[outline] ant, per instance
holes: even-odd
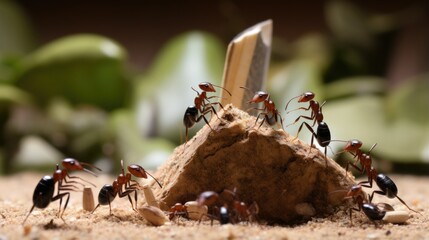
[[[200,93],[192,87],[190,88],[197,93],[197,95],[194,100],[194,105],[189,106],[185,111],[183,123],[184,123],[186,130],[185,134],[186,138],[186,143],[188,139],[188,132],[189,128],[193,127],[196,123],[203,119],[213,132],[213,130],[210,125],[208,120],[206,119],[205,115],[209,113],[214,114],[219,118],[213,105],[219,105],[223,109],[222,103],[218,102],[210,102],[209,98],[210,99],[217,97],[218,96],[212,96],[208,97],[206,92],[216,92],[215,87],[221,88],[225,91],[231,96],[231,93],[226,89],[220,86],[215,85],[207,82],[203,82],[198,85],[202,92]]]
[[[376,170],[372,168],[370,172],[369,180],[366,182],[359,183],[361,184],[365,187],[372,188],[372,180],[374,180],[380,190],[374,190],[369,197],[369,201],[371,202],[375,194],[383,195],[391,199],[396,198],[411,211],[415,212],[416,213],[421,214],[421,213],[411,208],[397,195],[398,193],[398,189],[396,185],[393,180],[389,177],[381,173],[377,174]],[[369,185],[365,185],[361,183],[366,183]]]
[[[251,108],[246,111],[248,111],[252,109],[254,110],[258,110],[263,111],[258,114],[253,127],[254,127],[261,116],[262,115],[263,117],[258,129],[262,126],[265,121],[266,121],[272,126],[280,121],[282,128],[283,129],[284,129],[283,124],[283,120],[277,108],[276,107],[274,102],[270,99],[270,95],[266,92],[262,91],[257,91],[254,95],[252,99],[248,102],[249,104],[254,103],[258,103],[263,102],[264,106],[263,108]],[[241,88],[250,91],[248,88],[244,87],[239,87]]]
[[[377,204],[371,203],[371,197],[368,203],[367,198],[367,194],[363,190],[361,184],[356,184],[358,185],[353,185],[347,193],[345,199],[352,198],[353,202],[357,204],[357,207],[350,208],[349,213],[351,226],[352,224],[352,211],[359,211],[357,212],[363,211],[366,216],[372,221],[379,220],[383,219],[387,211],[394,211],[394,208],[390,205],[386,203],[381,203]]]
[[[325,147],[324,155],[326,159],[327,152],[327,148],[331,140],[331,136],[329,128],[327,124],[322,120],[324,119],[322,111],[322,106],[327,102],[325,101],[320,105],[318,102],[313,100],[316,95],[312,92],[306,92],[289,100],[285,108],[285,112],[289,104],[293,99],[299,98],[297,102],[309,102],[308,108],[301,107],[290,111],[285,114],[287,114],[294,111],[302,109],[307,111],[311,109],[311,115],[309,116],[300,115],[294,122],[288,125],[289,126],[298,122],[300,118],[304,118],[309,120],[313,120],[313,124],[311,126],[306,122],[302,122],[298,130],[296,137],[297,138],[304,124],[312,134],[311,143],[310,145],[313,146],[314,138],[315,138],[321,147]],[[311,128],[317,123],[318,125],[316,132]]]
[[[186,218],[188,218],[188,215],[187,206],[180,203],[177,203],[169,209],[169,214],[168,212],[169,218],[169,220],[171,220],[177,216],[182,216]]]
[[[130,203],[133,210],[136,211],[137,207],[137,190],[142,189],[137,181],[131,179],[131,174],[136,177],[141,178],[147,178],[147,175],[151,176],[158,184],[162,189],[162,186],[156,178],[151,175],[140,166],[136,164],[129,165],[127,169],[130,173],[125,174],[123,163],[123,160],[121,160],[121,167],[122,171],[118,176],[113,182],[112,185],[106,184],[101,188],[98,197],[98,202],[99,202],[92,212],[93,214],[97,208],[101,205],[109,205],[110,215],[112,215],[111,210],[111,202],[116,198],[117,194],[120,198],[127,197]],[[130,196],[134,191],[134,197],[135,207]]]
[[[375,175],[371,172],[375,170],[372,167],[372,159],[370,154],[372,150],[376,147],[377,143],[373,144],[368,153],[364,153],[360,148],[362,147],[363,143],[357,139],[353,139],[348,141],[338,140],[331,140],[331,142],[337,141],[338,142],[346,142],[345,146],[341,152],[348,152],[353,155],[353,158],[357,158],[356,159],[354,163],[348,162],[345,169],[346,169],[346,177],[349,167],[351,166],[359,172],[363,174],[365,172],[368,177],[368,184],[371,180],[371,175]],[[360,167],[356,164],[359,162],[360,163]]]
[[[95,185],[77,176],[70,176],[68,171],[75,170],[82,170],[91,174],[97,176],[96,174],[89,170],[83,167],[82,165],[89,166],[101,171],[100,169],[88,163],[80,162],[76,160],[71,158],[67,158],[62,161],[62,165],[65,169],[60,169],[58,164],[56,165],[56,169],[52,176],[47,175],[43,177],[37,184],[33,194],[33,205],[30,210],[28,214],[24,220],[22,224],[24,224],[36,206],[36,208],[45,209],[52,201],[60,200],[60,204],[59,209],[58,216],[64,221],[63,217],[62,217],[68,204],[70,196],[70,191],[77,191],[78,189],[74,184],[78,184],[85,185],[82,183],[70,179],[78,179],[90,184],[95,187]],[[63,197],[67,197],[65,204],[61,212],[62,201]],[[55,187],[56,182],[57,184],[58,182],[57,193],[54,197]],[[67,191],[62,193],[61,191]]]
[[[232,190],[225,189],[219,194],[213,191],[206,191],[200,194],[197,199],[197,203],[200,205],[205,205],[208,207],[212,207],[212,212],[209,216],[213,223],[213,219],[218,219],[221,224],[236,223],[241,221],[245,221],[250,222],[255,219],[259,211],[258,205],[254,202],[249,206],[243,202],[238,200],[236,188]],[[220,199],[224,204],[219,207],[215,205]],[[228,198],[224,195],[227,194],[233,198],[231,199],[226,199]]]

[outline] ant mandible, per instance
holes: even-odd
[[[24,224],[34,209],[35,207],[42,209],[46,208],[52,201],[60,200],[60,204],[59,209],[58,216],[64,221],[63,217],[62,217],[68,204],[70,196],[70,191],[78,191],[78,187],[72,184],[80,184],[83,186],[84,184],[71,179],[78,179],[95,186],[95,185],[77,176],[70,176],[68,171],[75,170],[82,170],[92,174],[92,175],[97,176],[96,174],[89,170],[83,167],[82,165],[90,166],[96,169],[102,171],[91,164],[84,163],[70,158],[62,160],[62,164],[65,169],[60,170],[58,164],[56,165],[56,169],[52,176],[47,175],[42,178],[37,184],[33,194],[33,205],[27,215],[22,224]],[[63,197],[67,197],[65,204],[61,212],[62,201]],[[55,187],[56,182],[57,184],[58,182],[57,193],[54,197]],[[62,193],[61,191],[67,191]]]
[[[283,130],[284,129],[283,124],[283,120],[279,112],[276,107],[274,102],[270,99],[270,95],[266,92],[262,91],[257,91],[254,95],[252,99],[248,102],[249,104],[254,103],[258,103],[263,102],[264,106],[263,108],[251,108],[246,111],[253,109],[254,110],[258,110],[262,111],[257,116],[254,127],[261,116],[262,114],[263,116],[262,120],[258,128],[259,129],[266,120],[271,126],[275,124],[280,120],[281,125]],[[241,88],[250,91],[248,88],[244,87],[239,87]]]
[[[197,93],[197,95],[194,100],[194,105],[188,107],[185,112],[183,122],[186,128],[185,133],[185,143],[188,139],[188,130],[192,127],[198,122],[203,119],[210,128],[213,132],[213,130],[205,116],[206,114],[210,113],[214,114],[219,118],[215,109],[213,105],[219,105],[223,109],[222,103],[218,102],[210,102],[210,99],[218,97],[216,96],[212,96],[208,97],[206,92],[216,92],[215,87],[221,88],[225,91],[231,96],[231,93],[226,89],[220,86],[215,85],[207,82],[199,83],[199,88],[203,91],[200,93],[192,87],[190,88]]]
[[[140,166],[136,164],[129,165],[128,168],[129,173],[125,174],[123,163],[123,160],[121,160],[121,172],[118,176],[113,182],[112,185],[106,184],[101,188],[98,197],[98,202],[99,202],[92,212],[93,214],[97,208],[101,205],[109,205],[109,212],[112,216],[111,209],[111,202],[116,198],[117,194],[120,198],[127,197],[130,203],[133,210],[136,211],[137,207],[137,191],[141,188],[137,181],[131,179],[131,174],[136,177],[141,178],[147,178],[147,175],[151,176],[158,184],[162,189],[162,186],[156,178],[151,175]],[[134,197],[135,207],[130,196],[134,191]]]
[[[311,143],[310,145],[313,146],[314,139],[315,137],[320,146],[325,148],[324,154],[326,159],[327,152],[327,148],[331,140],[331,136],[329,128],[327,124],[322,120],[324,119],[322,111],[322,106],[327,102],[325,101],[320,105],[318,102],[313,100],[316,95],[312,92],[306,92],[289,100],[285,108],[285,112],[289,104],[293,99],[299,98],[298,101],[299,103],[304,102],[309,102],[308,108],[300,107],[296,109],[290,111],[285,114],[287,114],[293,111],[300,110],[305,110],[307,111],[311,109],[311,115],[309,116],[300,115],[294,122],[288,125],[289,126],[298,122],[300,118],[304,118],[309,120],[313,120],[313,123],[311,127],[307,122],[302,122],[298,130],[296,137],[297,138],[304,124],[312,134]],[[318,126],[316,132],[312,129],[317,122]]]

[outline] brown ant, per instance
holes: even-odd
[[[188,215],[187,206],[180,203],[176,203],[175,205],[170,208],[168,213],[169,217],[170,221],[171,220],[177,216],[182,216],[186,218],[188,218]]]
[[[331,140],[331,142],[346,142],[346,144],[342,151],[338,153],[344,152],[348,152],[356,159],[354,163],[348,162],[345,169],[346,171],[346,175],[347,177],[347,173],[350,166],[357,170],[359,172],[363,174],[365,172],[368,177],[368,182],[370,182],[373,174],[372,171],[374,171],[373,167],[372,169],[372,158],[370,154],[372,150],[376,147],[377,143],[373,144],[368,153],[365,153],[361,150],[362,144],[363,146],[362,142],[356,139],[353,139],[348,141],[338,140]],[[358,166],[358,162],[360,163],[360,167]]]
[[[325,102],[321,105],[316,101],[313,100],[315,96],[315,94],[314,93],[309,91],[302,94],[298,96],[291,98],[286,105],[285,110],[286,111],[288,106],[293,99],[299,98],[297,103],[305,102],[309,102],[309,104],[308,108],[302,107],[286,112],[286,114],[298,110],[303,110],[307,111],[311,109],[311,115],[309,116],[300,115],[294,122],[288,125],[289,126],[294,124],[299,121],[300,118],[304,118],[309,120],[313,120],[312,128],[317,123],[315,122],[319,122],[323,121],[322,106],[327,102]],[[299,134],[299,130],[298,132],[297,136]]]
[[[83,167],[82,165],[90,166],[96,169],[101,171],[101,170],[90,164],[85,163],[69,158],[62,160],[62,164],[65,169],[60,170],[58,164],[56,165],[56,169],[52,176],[47,175],[42,178],[37,185],[34,191],[33,196],[33,205],[30,210],[28,214],[24,220],[22,224],[24,224],[28,218],[35,207],[42,209],[46,208],[49,204],[51,202],[58,200],[60,200],[60,204],[59,209],[58,216],[64,221],[63,217],[62,217],[68,204],[70,196],[70,191],[77,191],[78,187],[72,184],[81,184],[82,186],[85,184],[70,179],[78,179],[95,186],[95,185],[77,176],[73,176],[69,175],[68,171],[75,170],[82,170],[87,172],[95,176],[98,176],[91,171]],[[65,204],[61,212],[62,201],[63,197],[67,197]],[[57,193],[54,197],[55,187],[55,183],[58,183],[57,189]]]
[[[327,102],[325,101],[320,105],[318,102],[313,100],[316,95],[312,92],[306,92],[289,100],[285,108],[285,112],[289,104],[293,99],[299,98],[297,102],[309,102],[308,108],[301,107],[290,111],[285,113],[287,114],[293,111],[300,110],[305,110],[307,111],[311,109],[311,115],[309,116],[300,115],[295,121],[287,126],[294,124],[299,121],[300,118],[304,118],[309,120],[313,120],[313,124],[311,126],[306,122],[302,122],[298,130],[296,137],[297,138],[304,124],[312,134],[311,143],[310,145],[313,146],[314,138],[315,138],[321,147],[325,147],[324,155],[326,159],[327,152],[327,148],[331,140],[331,136],[329,128],[327,124],[322,120],[324,119],[322,111],[322,106]],[[316,132],[311,128],[317,123],[318,125]]]
[[[127,197],[130,203],[133,210],[136,211],[137,207],[137,190],[142,189],[137,181],[131,179],[131,175],[140,178],[147,178],[147,175],[151,176],[158,184],[162,189],[162,186],[156,178],[155,178],[146,171],[141,166],[134,164],[128,166],[128,170],[130,173],[125,174],[123,163],[123,160],[121,160],[121,172],[118,176],[116,180],[113,181],[112,185],[106,184],[101,188],[98,197],[98,204],[92,212],[93,214],[100,205],[109,205],[110,215],[112,215],[111,210],[111,202],[116,198],[117,194],[120,198]],[[134,191],[134,197],[135,207],[130,196]]]
[[[361,184],[356,184],[358,185],[353,185],[347,193],[345,199],[349,199],[350,197],[353,201],[357,206],[357,207],[350,208],[349,213],[351,226],[352,224],[352,211],[359,211],[357,212],[363,211],[366,216],[372,221],[379,220],[383,219],[387,211],[394,211],[394,208],[390,205],[386,203],[381,203],[375,204],[371,202],[371,197],[369,203],[367,200],[368,196],[363,190]]]
[[[235,187],[233,191],[225,189],[219,194],[213,191],[206,191],[200,194],[197,199],[197,203],[200,205],[206,205],[207,207],[211,207],[211,214],[207,214],[213,223],[213,219],[217,219],[222,224],[233,223],[237,223],[241,221],[251,222],[256,219],[256,216],[259,212],[259,208],[255,201],[249,206],[245,203],[239,200],[237,196],[237,191]],[[216,203],[223,203],[219,206],[216,206]]]
[[[258,110],[263,112],[258,113],[255,123],[253,127],[254,127],[261,116],[263,116],[262,120],[258,128],[258,129],[262,126],[265,121],[270,125],[272,126],[280,121],[283,130],[283,120],[279,112],[276,107],[274,102],[270,99],[270,95],[266,92],[262,91],[257,91],[254,95],[252,99],[248,102],[249,104],[254,103],[258,103],[263,102],[264,106],[263,108],[251,108],[246,111],[253,110]],[[239,87],[241,88],[250,91],[248,88],[244,87]]]
[[[200,93],[192,87],[190,88],[197,93],[197,95],[194,100],[194,105],[188,107],[185,112],[183,122],[186,128],[185,133],[185,143],[188,139],[188,132],[189,128],[193,127],[196,123],[203,119],[213,132],[213,130],[210,125],[208,120],[206,119],[205,115],[209,113],[214,114],[219,118],[213,105],[219,105],[223,109],[222,103],[218,102],[210,102],[210,99],[218,97],[216,96],[212,96],[208,97],[206,92],[216,92],[215,87],[221,88],[225,91],[231,96],[231,93],[226,89],[220,86],[215,85],[207,82],[203,82],[198,85],[202,92]]]

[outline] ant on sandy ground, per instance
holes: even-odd
[[[79,188],[75,184],[85,185],[84,183],[77,181],[79,180],[89,184],[95,187],[95,185],[86,180],[77,176],[73,176],[69,174],[69,171],[77,170],[78,171],[84,171],[93,175],[97,176],[96,174],[88,169],[87,169],[82,166],[89,166],[98,170],[101,171],[100,169],[88,163],[80,162],[75,159],[67,158],[62,161],[62,165],[65,169],[60,169],[57,163],[56,168],[52,176],[47,175],[42,178],[38,183],[35,188],[33,195],[33,205],[27,215],[22,224],[24,224],[36,206],[36,208],[45,209],[52,201],[60,200],[58,215],[64,222],[63,215],[67,207],[70,197],[70,191],[79,191]],[[66,201],[63,208],[61,212],[62,201],[63,197],[66,197]],[[55,187],[57,182],[57,193],[54,197]]]
[[[112,216],[111,207],[111,202],[115,199],[117,195],[121,198],[128,197],[130,203],[133,210],[137,212],[137,190],[143,189],[142,188],[137,181],[131,179],[131,175],[140,178],[144,178],[146,179],[148,175],[154,179],[161,188],[163,187],[156,178],[151,175],[142,167],[136,164],[129,165],[127,168],[129,173],[125,174],[123,160],[121,160],[121,172],[112,184],[105,184],[100,190],[98,197],[98,203],[92,212],[93,214],[97,208],[101,205],[109,205],[109,212]],[[134,192],[134,205],[130,195]]]

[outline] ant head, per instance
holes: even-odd
[[[84,169],[80,163],[75,159],[71,158],[67,158],[62,161],[62,165],[65,169],[70,170],[82,170]]]
[[[351,139],[353,140],[348,141],[345,147],[344,148],[345,151],[354,152],[358,150],[362,146],[362,142],[356,139]]]
[[[307,102],[313,99],[314,99],[315,95],[314,93],[309,91],[310,92],[306,92],[301,95],[298,100],[298,102]]]
[[[360,185],[353,185],[348,192],[347,191],[346,197],[354,197],[358,195],[362,192],[362,186]]]
[[[127,168],[130,173],[134,176],[140,178],[147,178],[147,176],[146,172],[144,168],[136,164],[132,164],[127,167]]]
[[[261,91],[257,91],[259,92],[256,92],[253,98],[248,102],[251,103],[257,103],[265,101],[267,98],[268,100],[269,94],[267,92]]]
[[[212,84],[208,82],[203,82],[199,84],[199,88],[204,91],[209,92],[216,92],[215,88],[214,88],[213,84]]]
[[[205,205],[209,206],[212,205],[218,200],[219,196],[216,192],[212,191],[206,191],[204,192],[203,192],[198,196],[197,201],[196,199],[198,205]]]

